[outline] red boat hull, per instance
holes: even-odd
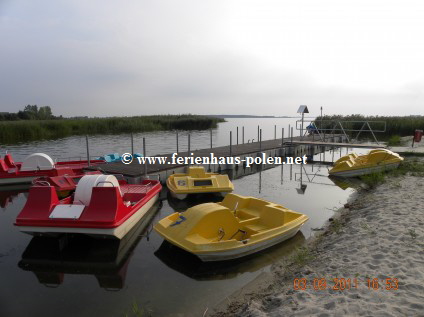
[[[120,181],[120,187],[93,187],[92,192],[91,199],[88,205],[84,206],[73,204],[72,197],[68,197],[59,201],[55,188],[52,186],[35,186],[31,188],[27,202],[23,209],[17,218],[15,224],[21,231],[35,235],[42,234],[55,235],[63,233],[80,233],[97,236],[113,236],[120,239],[145,215],[150,208],[157,200],[162,187],[158,181],[154,180],[146,180],[138,185],[128,185],[124,181]],[[52,218],[51,216],[56,207],[61,206],[67,206],[80,207],[84,209],[78,218]]]
[[[10,154],[6,154],[4,158],[0,160],[0,185],[7,185],[23,183],[31,183],[36,178],[44,176],[48,177],[52,177],[66,175],[75,175],[84,174],[82,170],[88,166],[88,161],[76,161],[56,162],[54,168],[45,170],[39,170],[21,171],[22,162],[14,162]],[[102,164],[106,161],[100,160],[91,160],[90,165]]]

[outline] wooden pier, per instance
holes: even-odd
[[[321,152],[336,147],[347,147],[351,148],[355,147],[370,148],[384,147],[376,145],[356,144],[342,143],[346,139],[344,135],[334,135],[326,138],[326,142],[315,141],[310,137],[295,137],[291,138],[277,139],[251,143],[247,143],[228,146],[223,146],[178,153],[178,157],[211,157],[212,153],[215,157],[239,157],[244,160],[247,157],[256,157],[261,155],[261,153],[265,153],[267,157],[299,156]],[[88,167],[87,170],[100,170],[107,174],[122,174],[125,178],[131,182],[138,182],[144,177],[148,175],[159,175],[160,181],[165,181],[168,176],[174,173],[182,173],[188,164],[172,164],[172,153],[156,156],[167,157],[166,164],[140,164],[136,158],[131,164],[125,164],[121,162],[111,163]],[[234,168],[226,164],[221,164],[215,165],[211,164],[205,166],[213,172]]]
[[[293,140],[293,142],[286,142],[285,140],[285,144],[304,145],[309,145],[330,146],[340,147],[359,148],[372,148],[370,149],[377,148],[386,148],[386,146],[385,145],[375,144],[359,144],[347,143],[329,142],[319,141]]]

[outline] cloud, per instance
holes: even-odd
[[[0,85],[2,92],[0,103],[2,111],[17,111],[27,104],[50,105],[56,114],[71,115],[128,115],[162,113],[210,113],[286,115],[292,113],[301,104],[307,104],[313,109],[322,106],[330,113],[399,114],[421,113],[424,63],[420,60],[424,49],[420,39],[424,24],[417,14],[423,7],[404,7],[400,1],[391,2],[384,10],[365,1],[352,2],[346,7],[334,1],[289,3],[268,0],[260,1],[128,1],[124,2],[84,1],[50,1],[34,2],[16,0],[0,7],[0,39],[2,46],[0,53]]]

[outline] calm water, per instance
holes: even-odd
[[[134,305],[156,316],[201,316],[207,307],[212,307],[265,271],[269,271],[272,264],[286,256],[313,234],[312,229],[322,226],[328,218],[334,214],[334,210],[342,206],[354,191],[343,183],[338,187],[328,178],[326,165],[308,164],[304,166],[293,166],[275,167],[234,180],[235,193],[259,197],[282,204],[291,209],[307,214],[310,218],[300,233],[291,240],[243,260],[220,263],[203,264],[188,254],[166,244],[149,226],[146,231],[136,230],[120,246],[109,241],[40,239],[21,233],[12,224],[25,203],[27,193],[18,188],[8,191],[0,191],[0,278],[2,285],[0,289],[0,316],[124,316],[127,312],[130,317]],[[165,190],[162,194],[162,206],[156,206],[157,210],[153,223],[177,210],[183,210],[191,205],[202,202],[197,200],[186,203],[168,199]],[[14,148],[20,154],[48,149],[53,153],[61,153],[54,145],[59,146],[56,141],[49,144],[40,142],[35,145],[21,145]],[[315,160],[332,160],[333,154],[328,151],[325,156],[316,154]],[[121,136],[104,143],[113,151]],[[71,138],[65,140],[70,148],[79,146],[77,139]],[[217,142],[221,142],[219,136],[226,134],[218,129],[215,133]],[[157,140],[164,137],[165,133],[159,133],[150,137]],[[269,123],[270,130],[268,138],[273,136],[273,123]],[[74,154],[69,148],[64,148],[65,154]],[[346,154],[336,151],[334,158]],[[197,140],[201,140],[202,136],[193,136]]]
[[[227,122],[219,123],[217,128],[212,130],[212,140],[213,146],[221,146],[228,145],[230,141],[230,131],[232,131],[233,144],[237,144],[237,127],[239,127],[239,142],[242,143],[242,127],[245,126],[245,135],[244,139],[246,143],[253,139],[257,140],[257,126],[259,125],[262,130],[262,140],[274,139],[274,126],[276,126],[277,134],[277,138],[281,138],[282,128],[285,128],[285,136],[288,137],[288,125],[292,126],[296,124],[296,118],[261,119],[261,118],[238,119],[226,119]],[[34,153],[34,151],[45,153],[49,155],[53,158],[68,158],[77,157],[85,158],[87,157],[85,136],[75,136],[62,139],[46,141],[39,141],[14,145],[1,146],[0,151],[1,156],[7,150],[12,154],[16,161],[21,161],[28,155]],[[146,151],[148,156],[152,156],[158,154],[163,154],[176,152],[176,132],[169,131],[138,133],[134,134],[134,152],[143,153],[142,138],[146,138]],[[129,134],[121,134],[119,135],[97,135],[89,137],[90,156],[98,156],[110,153],[126,153],[131,152],[131,139]],[[205,131],[191,131],[191,150],[210,147],[210,130]],[[188,131],[179,131],[179,151],[186,151],[188,146]],[[293,134],[299,136],[299,130]]]

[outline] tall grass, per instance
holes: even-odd
[[[123,133],[181,129],[188,130],[202,130],[216,127],[218,122],[224,121],[223,119],[194,115],[156,115],[154,116],[147,116],[125,117],[74,119],[46,120],[0,121],[0,143],[10,144],[18,142],[29,141],[44,139],[53,139],[65,137],[73,135],[98,134],[114,134]]]
[[[321,118],[322,120],[322,127],[328,129],[332,129],[335,124],[335,121],[386,121],[386,131],[381,133],[376,133],[377,138],[381,136],[385,139],[389,139],[390,137],[395,135],[402,136],[412,136],[416,128],[418,129],[424,130],[424,116],[403,116],[405,117],[397,116],[365,116],[356,114],[345,116],[337,115],[318,117],[315,121],[318,128],[321,128]],[[358,130],[362,128],[362,123],[358,122],[354,123],[348,123],[344,122],[343,124],[344,128]],[[370,123],[372,130],[383,130],[385,125],[381,123]],[[371,133],[362,131],[360,137],[372,137]],[[350,136],[356,136],[358,132],[351,132]],[[369,129],[366,126],[364,130]],[[340,130],[336,131],[338,134]]]
[[[386,172],[376,172],[371,174],[360,176],[361,180],[367,185],[370,190],[374,188],[385,181],[387,177],[396,177],[403,176],[408,174],[413,176],[424,177],[424,162],[417,159],[407,159],[396,169],[391,170]]]

